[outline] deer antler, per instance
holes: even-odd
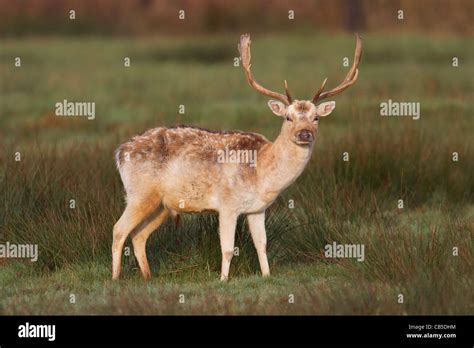
[[[286,80],[285,81],[285,88],[286,96],[282,94],[268,90],[255,81],[252,74],[251,69],[251,63],[250,65],[251,55],[250,46],[251,42],[249,34],[241,35],[240,42],[239,46],[238,46],[241,57],[242,64],[249,84],[256,90],[261,93],[272,98],[278,99],[285,104],[289,106],[292,102],[292,98],[289,92],[288,87]]]
[[[320,88],[313,98],[312,100],[314,104],[319,100],[329,97],[333,96],[340,93],[355,83],[357,79],[358,75],[358,68],[361,57],[362,49],[362,43],[359,35],[356,33],[356,45],[355,50],[354,61],[352,66],[343,82],[336,87],[326,92],[322,93],[327,79],[324,80]]]

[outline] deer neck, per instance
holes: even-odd
[[[265,148],[258,161],[257,169],[260,185],[264,193],[272,195],[273,194],[277,195],[295,181],[303,171],[311,157],[313,145],[305,146],[300,146],[291,141],[285,134],[280,133],[276,140]]]

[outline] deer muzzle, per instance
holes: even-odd
[[[307,129],[301,129],[303,130],[298,131],[295,136],[296,142],[299,144],[309,144],[309,143],[313,142],[314,138],[313,132]]]

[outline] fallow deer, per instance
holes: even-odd
[[[220,280],[227,280],[234,251],[234,238],[237,219],[240,214],[246,214],[251,235],[256,248],[262,274],[267,277],[270,273],[266,250],[265,211],[273,203],[280,193],[296,180],[307,164],[311,156],[320,118],[329,115],[335,107],[334,101],[317,104],[321,99],[331,97],[343,91],[356,82],[362,47],[360,38],[357,34],[354,61],[345,79],[334,89],[323,92],[327,79],[323,81],[319,89],[311,100],[293,100],[285,80],[285,95],[266,89],[255,80],[251,71],[250,35],[241,35],[239,49],[242,63],[248,83],[259,92],[277,100],[269,100],[268,105],[273,113],[284,118],[281,132],[273,143],[260,134],[235,131],[214,132],[193,127],[155,128],[133,138],[119,147],[116,152],[116,162],[126,193],[127,207],[113,228],[113,279],[117,279],[120,273],[122,249],[127,236],[131,235],[135,255],[144,278],[148,279],[150,275],[145,246],[148,238],[170,215],[176,217],[181,213],[213,211],[219,213],[219,230],[222,259]],[[224,149],[256,151],[257,161],[253,166],[246,163],[223,163],[217,158]]]

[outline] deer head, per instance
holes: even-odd
[[[284,81],[285,89],[285,95],[269,90],[259,84],[252,75],[250,62],[251,58],[250,46],[251,42],[249,33],[241,36],[239,47],[243,67],[249,84],[259,92],[276,100],[270,100],[268,104],[273,113],[284,118],[285,120],[282,127],[282,135],[289,139],[294,143],[300,146],[307,146],[313,144],[318,127],[319,118],[327,116],[332,112],[335,107],[335,102],[332,101],[316,104],[321,100],[335,95],[342,92],[356,82],[358,75],[358,66],[360,61],[362,49],[362,43],[358,34],[356,34],[356,46],[353,64],[346,77],[338,86],[328,91],[323,92],[327,79],[327,77],[322,83],[320,87],[311,100],[293,100],[288,88],[287,80]]]

